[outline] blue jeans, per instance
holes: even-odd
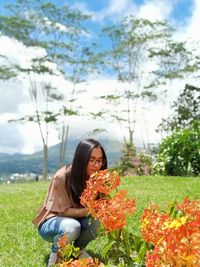
[[[57,216],[51,218],[46,221],[39,227],[38,231],[41,237],[46,241],[53,243],[52,246],[52,252],[57,252],[58,250],[58,239],[66,233],[68,238],[67,242],[70,243],[74,240],[74,245],[81,248],[81,249],[86,247],[88,243],[96,238],[99,225],[99,221],[93,219],[89,217],[79,218],[76,219],[68,217],[61,217]]]

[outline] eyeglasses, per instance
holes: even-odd
[[[97,160],[93,159],[89,159],[89,164],[92,165],[96,165],[96,164],[100,165],[104,165],[104,160],[102,159]]]

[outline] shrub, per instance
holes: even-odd
[[[133,144],[126,143],[124,146],[123,152],[123,156],[121,158],[118,163],[113,169],[116,169],[119,173],[120,175],[127,176],[144,175],[148,175],[151,173],[152,165],[152,159],[150,155],[143,153],[137,153],[135,148]]]
[[[153,168],[153,173],[158,174],[177,176],[190,176],[188,175],[196,176],[200,175],[200,121],[197,121],[190,127],[186,129],[181,129],[177,130],[170,136],[164,139],[160,145],[158,151],[157,157],[157,161]]]

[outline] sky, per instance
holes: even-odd
[[[126,16],[131,15],[140,18],[145,18],[151,20],[167,20],[176,30],[176,36],[177,40],[183,40],[190,39],[195,41],[199,41],[200,37],[198,33],[200,25],[200,0],[108,0],[94,0],[96,1],[87,0],[77,1],[53,0],[61,5],[67,3],[72,7],[80,10],[84,13],[90,14],[92,17],[89,23],[91,31],[95,35],[102,26],[117,22]],[[14,118],[18,115],[23,115],[33,110],[28,93],[26,89],[26,85],[19,80],[11,80],[6,82],[0,81],[0,97],[1,101],[0,110],[0,153],[32,153],[42,149],[42,144],[37,125],[29,124],[12,124],[7,122],[9,118]],[[136,130],[134,138],[138,146],[142,146],[143,140],[147,143],[155,143],[160,142],[161,138],[160,134],[156,133],[155,129],[159,123],[163,114],[166,116],[170,110],[170,106],[164,107],[161,102],[149,107],[149,111],[144,117],[142,109],[140,119],[136,126]],[[79,117],[70,121],[71,128],[70,131],[70,138],[77,138],[81,139],[89,136],[87,132],[91,132],[95,128],[107,128],[106,136],[113,139],[122,140],[123,130],[116,124],[103,121],[93,121],[83,117]],[[88,96],[82,97],[80,101],[94,110],[98,104],[101,109],[101,103],[91,101],[91,97],[99,94],[108,88],[111,91],[121,87],[114,78],[107,76],[91,76],[87,83]],[[24,65],[32,56],[40,52],[30,48],[28,50],[19,43],[4,36],[0,35],[0,55],[6,55],[12,62],[16,62]],[[53,145],[59,142],[56,130],[50,128],[49,145]],[[4,4],[13,3],[13,0],[0,0],[0,13],[5,14]],[[185,81],[174,81],[173,87],[184,87]],[[177,97],[178,92],[175,92],[171,101]],[[62,83],[62,81],[53,81],[56,83]],[[97,139],[101,137],[97,135]]]

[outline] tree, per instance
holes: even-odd
[[[72,10],[67,6],[58,7],[51,3],[47,3],[42,1],[19,0],[14,4],[8,6],[10,15],[0,17],[0,29],[1,33],[11,38],[14,38],[21,42],[27,47],[34,47],[38,50],[42,51],[42,55],[33,59],[28,67],[16,66],[17,73],[24,73],[28,74],[30,80],[29,91],[32,101],[35,107],[35,114],[26,116],[26,115],[19,121],[28,121],[37,122],[42,139],[44,155],[44,166],[43,177],[47,178],[48,154],[48,137],[49,135],[48,124],[57,122],[62,115],[77,114],[71,110],[65,104],[59,111],[54,109],[52,101],[61,101],[63,98],[49,81],[51,76],[61,76],[69,81],[71,78],[66,73],[73,73],[74,84],[80,82],[80,76],[77,75],[80,69],[78,63],[83,67],[85,61],[84,57],[79,54],[78,61],[72,57],[77,51],[77,43],[83,35],[84,29],[82,25],[83,21],[88,19],[88,16],[83,15],[78,11]],[[37,75],[45,75],[50,75],[40,83],[35,81]],[[89,51],[82,45],[82,50],[88,57]],[[72,96],[68,98],[70,104],[72,100]],[[83,43],[79,43],[79,49]],[[64,138],[67,136],[63,134]],[[41,106],[43,103],[43,109]]]
[[[172,115],[166,119],[163,119],[161,124],[159,125],[159,129],[164,129],[164,131],[173,131],[179,128],[187,128],[191,126],[194,122],[199,121],[200,121],[200,88],[187,84],[186,84],[184,89],[180,94],[178,98],[173,104],[171,107],[172,111]]]
[[[149,20],[141,19],[136,19],[130,16],[122,20],[119,24],[104,29],[103,32],[108,39],[110,45],[108,50],[103,52],[105,65],[108,67],[112,75],[117,75],[118,81],[122,83],[124,87],[122,90],[117,91],[113,94],[102,96],[112,107],[110,116],[113,120],[118,122],[122,128],[128,131],[128,135],[124,134],[124,142],[131,146],[134,144],[133,135],[134,135],[138,104],[143,104],[140,101],[147,99],[151,101],[156,99],[156,94],[147,88],[144,80],[148,81],[148,75],[150,76],[147,69],[150,54],[149,53],[150,48],[156,43],[158,44],[171,34],[171,28],[166,23],[160,22],[150,22]]]
[[[91,70],[91,66],[94,65],[92,60],[93,56],[93,52],[92,51],[95,45],[89,46],[86,41],[87,31],[83,26],[83,22],[88,20],[90,16],[82,14],[80,11],[70,9],[68,5],[60,8],[51,3],[44,3],[42,6],[42,11],[39,15],[40,22],[44,29],[44,32],[48,35],[47,54],[45,60],[55,63],[57,68],[62,75],[63,79],[70,82],[72,86],[68,90],[66,97],[63,98],[63,105],[59,110],[59,114],[57,124],[57,128],[59,128],[60,147],[59,162],[60,166],[64,165],[64,161],[67,147],[67,143],[70,126],[69,118],[80,114],[81,107],[76,105],[76,101],[82,91],[77,89],[77,85],[83,83],[87,75]]]
[[[171,84],[173,80],[178,79],[183,79],[186,75],[190,73],[192,69],[187,67],[191,64],[192,53],[186,47],[186,42],[176,42],[168,38],[167,37],[167,42],[165,42],[158,47],[152,47],[150,50],[150,57],[156,60],[157,64],[157,69],[153,71],[155,78],[153,81],[148,87],[149,88],[155,87],[159,91],[160,90],[159,100],[161,101],[162,105],[162,117],[165,121],[166,113],[166,108],[170,103],[170,96],[174,93],[171,91],[176,89]],[[160,129],[161,135],[161,140],[163,137],[163,128]]]

